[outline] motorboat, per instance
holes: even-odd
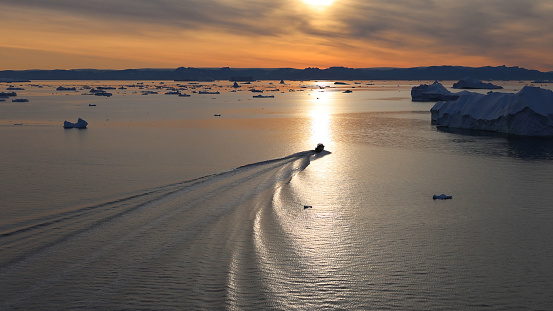
[[[323,151],[324,149],[324,145],[321,143],[317,144],[317,145],[314,151],[317,153],[319,153]]]

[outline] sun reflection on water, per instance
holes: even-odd
[[[313,93],[308,114],[310,118],[310,137],[309,142],[312,147],[319,143],[323,143],[327,146],[332,143],[332,113],[334,109],[334,94],[330,92],[325,92],[319,91]]]

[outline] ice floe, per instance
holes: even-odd
[[[443,194],[439,195],[433,195],[433,199],[436,200],[441,200],[452,199],[452,196],[447,195]]]
[[[76,128],[83,129],[87,127],[88,123],[89,122],[87,122],[81,118],[78,118],[78,121],[75,123],[64,121],[64,128]]]
[[[76,87],[70,87],[59,86],[59,87],[55,89],[58,91],[76,91]]]

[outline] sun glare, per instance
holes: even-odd
[[[326,92],[313,92],[311,96],[311,106],[309,111],[309,115],[311,120],[311,129],[310,146],[319,143],[329,144],[332,140],[332,132],[331,128],[333,107],[334,103],[334,94]]]
[[[303,3],[310,6],[319,7],[326,7],[331,5],[335,0],[302,0]]]

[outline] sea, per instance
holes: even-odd
[[[432,81],[255,81],[249,83],[176,81],[33,81],[0,84],[0,92],[17,92],[0,103],[0,310],[553,310],[553,138],[518,137],[486,132],[439,128],[431,124],[429,110],[435,103],[411,102],[410,88]],[[494,92],[516,92],[531,81],[493,81],[505,88]],[[78,117],[88,121],[87,129],[63,128],[64,121],[77,122]],[[312,151],[319,142],[326,146],[320,154]],[[452,197],[446,200],[432,199],[441,193]],[[456,81],[441,81],[448,89]],[[106,92],[113,96],[97,96],[95,92]],[[16,97],[29,102],[11,102]]]

